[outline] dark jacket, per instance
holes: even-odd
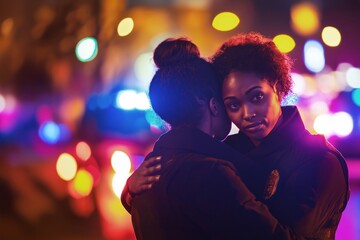
[[[137,239],[154,239],[158,240],[165,239],[198,239],[272,239],[278,227],[277,220],[272,217],[265,205],[255,200],[254,194],[250,193],[238,175],[234,167],[229,160],[243,162],[245,167],[248,162],[240,155],[229,147],[196,129],[181,128],[173,130],[163,135],[157,142],[151,155],[162,155],[162,169],[160,181],[153,185],[152,189],[135,197],[132,201],[131,213],[133,225]],[[220,157],[229,159],[222,161]],[[240,156],[239,160],[233,157]]]
[[[243,179],[251,191],[268,206],[273,215],[282,223],[294,229],[298,234],[307,236],[308,239],[334,239],[339,220],[349,198],[348,172],[346,162],[340,153],[320,135],[312,135],[306,130],[296,107],[282,107],[282,123],[274,129],[259,146],[255,147],[246,136],[241,133],[227,137],[226,143],[250,158],[261,166],[255,180],[244,175]]]

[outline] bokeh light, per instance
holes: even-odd
[[[126,175],[130,172],[131,168],[131,162],[130,158],[126,153],[122,151],[117,150],[112,154],[111,159],[111,165],[112,167],[116,173],[122,175]]]
[[[339,46],[339,45],[341,41],[341,35],[338,29],[334,27],[330,26],[324,27],[321,34],[323,42],[328,46],[333,47]]]
[[[305,43],[304,50],[304,59],[305,65],[309,71],[316,73],[319,72],[323,70],[325,66],[325,59],[323,46],[317,41],[315,40],[309,40]]]
[[[47,121],[42,124],[41,125],[39,129],[39,135],[41,139],[45,142],[49,144],[53,144],[57,143],[60,139],[61,130],[59,126],[59,125],[52,121]]]
[[[340,137],[344,137],[349,135],[352,132],[353,128],[353,120],[350,114],[346,112],[338,112],[333,114],[331,123],[333,127],[334,134]]]
[[[123,91],[119,91],[116,97],[116,107],[120,108],[124,110],[131,110],[135,109],[136,104],[137,92],[133,90],[121,90]]]
[[[131,162],[130,158],[124,151],[115,150],[111,157],[111,165],[115,173],[112,180],[112,187],[114,194],[118,197],[120,197],[123,188],[125,184],[127,179],[130,175],[131,166]]]
[[[86,142],[82,141],[81,141],[76,144],[76,153],[79,158],[84,161],[86,161],[90,158],[91,154],[91,149],[89,145]]]
[[[128,17],[123,19],[119,22],[117,29],[117,32],[119,36],[123,37],[129,35],[132,31],[134,27],[134,22],[132,18]]]
[[[137,94],[136,91],[132,90],[122,90],[121,92],[120,90],[116,96],[116,107],[120,108],[124,110],[131,110],[135,109],[136,103]]]
[[[94,181],[92,176],[89,172],[84,169],[79,169],[79,171],[77,172],[75,177],[70,184],[70,186],[74,191],[80,197],[88,196],[91,192],[93,188],[93,185]]]
[[[6,106],[6,104],[4,96],[1,94],[0,95],[0,113],[3,112]]]
[[[0,133],[10,133],[14,131],[19,125],[19,121],[26,119],[23,115],[19,115],[22,114],[22,109],[18,106],[17,101],[13,95],[9,94],[0,94]],[[19,136],[22,135],[23,134],[19,134]],[[0,134],[0,138],[1,140],[1,136]]]
[[[11,112],[15,111],[17,103],[17,102],[14,96],[10,94],[1,94],[0,92],[0,113],[3,112],[11,113]]]
[[[315,33],[319,28],[320,24],[320,19],[318,7],[314,4],[310,2],[305,1],[295,4],[291,7],[291,21],[293,30],[303,36],[308,36]]]
[[[71,180],[75,177],[77,170],[77,163],[74,157],[68,153],[62,153],[58,158],[56,164],[56,169],[58,176],[62,179],[66,181],[70,181]]]
[[[215,16],[212,22],[212,24],[213,28],[219,31],[228,31],[232,30],[238,26],[240,22],[240,20],[238,16],[234,13],[230,12],[221,12]]]
[[[148,110],[150,107],[150,101],[146,93],[145,92],[141,92],[137,94],[135,108],[139,110]]]
[[[143,92],[139,92],[139,93],[134,90],[122,90],[117,93],[116,98],[116,107],[125,110],[135,110],[133,109],[142,110],[146,110],[150,108],[150,102],[148,96]]]
[[[302,75],[295,73],[293,73],[291,74],[293,82],[293,87],[292,91],[296,94],[300,96],[304,93],[306,87],[305,84],[306,84],[305,81],[304,77]]]
[[[341,82],[336,79],[336,75],[332,72],[328,72],[324,71],[316,75],[316,79],[318,88],[318,90],[320,93],[324,93],[328,96],[326,97],[329,98],[333,99],[338,96],[338,92],[339,93],[341,88],[342,88]]]
[[[141,54],[136,58],[134,65],[134,72],[136,77],[138,81],[135,85],[143,89],[148,89],[149,84],[156,71],[156,67],[153,61],[153,54],[152,52],[149,52]]]
[[[313,126],[314,129],[317,133],[325,135],[327,137],[331,135],[332,135],[333,131],[331,124],[332,117],[331,114],[323,114],[319,115],[315,118]]]
[[[147,121],[152,127],[161,128],[165,124],[164,120],[163,120],[156,114],[152,108],[151,108],[147,111],[146,112],[145,117]]]
[[[115,173],[112,180],[112,188],[115,195],[119,198],[120,198],[122,192],[127,180],[130,175],[130,173],[126,174],[121,174]]]
[[[294,39],[290,36],[286,34],[282,34],[275,36],[273,39],[274,42],[280,51],[284,53],[288,53],[292,51],[295,47],[296,44],[295,43]]]
[[[323,101],[315,101],[310,104],[309,109],[313,115],[317,115],[326,114],[328,111],[329,113],[329,107],[327,103]]]
[[[360,107],[360,88],[356,88],[358,89],[354,89],[352,92],[352,99],[356,106]]]
[[[96,38],[88,37],[79,41],[77,45],[76,46],[75,52],[77,57],[79,61],[84,62],[88,62],[92,60],[97,56],[98,50],[98,46]]]
[[[350,114],[346,112],[341,111],[332,114],[326,113],[327,114],[322,114],[317,116],[314,122],[314,128],[317,133],[323,134],[327,137],[329,137],[333,135],[335,135],[339,137],[345,137],[349,135],[353,130],[354,125],[353,122],[354,122]]]
[[[346,72],[346,81],[350,87],[355,88],[360,88],[360,68],[358,68],[350,67]]]

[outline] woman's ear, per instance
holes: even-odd
[[[218,100],[213,97],[212,97],[209,102],[209,107],[210,111],[213,116],[218,116],[219,114],[220,109]]]

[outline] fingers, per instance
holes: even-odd
[[[153,184],[147,184],[142,186],[142,191],[145,191],[151,189]]]
[[[147,185],[148,184],[153,184],[153,183],[158,181],[160,179],[160,175],[154,175],[156,176],[151,176],[147,177],[145,182],[143,182]]]
[[[144,167],[148,167],[147,168],[160,164],[161,162],[162,157],[161,156],[157,156],[155,157],[151,157],[143,162],[144,163]]]
[[[143,174],[145,176],[153,176],[158,174],[161,169],[161,163],[158,163],[157,165],[144,169]]]
[[[139,167],[138,170],[139,174],[146,176],[157,175],[161,169],[161,156],[156,156],[158,157],[152,157],[144,161],[143,162]]]
[[[129,177],[128,184],[129,191],[134,194],[138,194],[142,192],[151,188],[153,184],[159,180],[160,179],[160,175],[159,175],[161,168],[161,156],[156,156],[158,157],[152,157],[142,162],[140,166],[135,170],[133,174]]]

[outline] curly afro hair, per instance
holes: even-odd
[[[291,70],[293,63],[291,59],[285,54],[280,52],[274,42],[270,39],[258,33],[252,32],[235,35],[225,41],[210,59],[213,64],[221,84],[230,72],[235,71],[253,72],[268,80],[269,84],[273,87],[275,87],[280,100],[287,95],[288,95],[292,87]]]

